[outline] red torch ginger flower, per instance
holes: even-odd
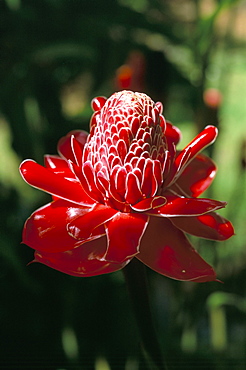
[[[23,234],[23,242],[35,250],[35,260],[65,273],[76,276],[92,276],[120,270],[133,258],[137,258],[152,269],[173,279],[203,282],[217,279],[213,268],[204,261],[192,246],[186,236],[186,232],[199,237],[217,240],[226,240],[234,234],[232,224],[214,211],[225,206],[225,202],[197,197],[208,188],[215,175],[216,167],[212,160],[199,152],[214,141],[217,135],[217,128],[208,126],[189,144],[181,151],[175,150],[180,138],[180,131],[163,117],[161,102],[154,103],[146,94],[128,91],[122,91],[114,94],[108,99],[102,97],[96,98],[91,102],[95,112],[92,117],[90,135],[83,131],[73,131],[59,141],[58,146],[59,155],[45,155],[45,168],[31,160],[24,161],[19,168],[25,181],[35,187],[52,194],[53,198],[52,202],[35,211],[25,223]]]

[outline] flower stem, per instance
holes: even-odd
[[[141,338],[143,351],[152,364],[150,367],[151,369],[168,370],[164,362],[162,353],[157,337],[152,317],[149,298],[147,284],[147,279],[146,275],[145,266],[138,260],[135,257],[123,270],[124,275],[128,288],[129,294],[131,299],[134,312]],[[153,364],[155,366],[153,369]]]

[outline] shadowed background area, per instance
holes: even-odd
[[[153,100],[164,102],[164,116],[182,130],[181,148],[209,123],[219,127],[219,138],[206,151],[218,165],[218,174],[206,196],[228,202],[228,206],[219,213],[233,221],[237,235],[224,243],[193,239],[193,243],[205,259],[214,266],[222,283],[216,282],[201,284],[172,281],[147,269],[153,312],[161,343],[171,369],[246,369],[246,234],[245,230],[246,188],[246,105],[244,101],[246,94],[246,2],[233,0],[92,0],[1,0],[0,5],[0,253],[0,328],[1,332],[0,365],[1,369],[109,370],[117,369],[136,370],[146,368],[140,354],[139,336],[131,309],[122,272],[90,278],[76,278],[62,274],[39,264],[26,265],[33,259],[33,251],[21,243],[22,227],[27,217],[40,206],[50,201],[49,196],[25,184],[18,172],[19,162],[30,157],[42,164],[44,153],[55,154],[57,141],[69,131],[75,129],[88,129],[91,112],[90,100],[95,96],[102,95],[107,97],[117,90],[128,89],[147,93]]]

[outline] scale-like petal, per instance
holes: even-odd
[[[182,231],[176,228],[168,219],[155,217],[151,217],[147,228],[140,245],[140,252],[136,257],[145,264],[157,272],[168,277],[179,280],[201,282],[217,280],[216,279],[215,273],[212,267],[203,260],[192,246]]]
[[[108,261],[116,262],[122,262],[132,257],[138,253],[139,249],[139,244],[147,226],[149,217],[145,215],[133,213],[124,213],[118,212],[115,217],[106,224],[106,231],[108,242],[108,246],[106,254],[103,258]]]
[[[76,240],[68,234],[67,225],[75,219],[84,215],[90,213],[90,208],[77,207],[72,203],[67,202],[63,200],[57,200],[44,206],[35,211],[28,219],[25,224],[23,231],[23,243],[27,244],[30,247],[39,251],[50,252],[58,252],[70,250],[81,244],[81,240]],[[95,238],[105,234],[104,228],[100,228],[95,231],[90,238]]]
[[[77,204],[88,206],[92,205],[96,202],[89,197],[89,196],[84,190],[81,185],[78,181],[70,181],[64,177],[54,173],[48,169],[38,164],[34,161],[30,160],[26,160],[21,163],[20,170],[22,176],[27,183],[37,188],[60,198],[73,202]]]
[[[158,208],[146,211],[147,214],[165,217],[190,216],[200,215],[222,208],[226,206],[226,202],[222,202],[210,199],[202,198],[189,198],[181,197],[170,195],[164,195],[167,200],[166,204]]]
[[[185,169],[182,174],[178,179],[175,184],[179,186],[183,190],[186,195],[193,197],[197,197],[205,191],[210,185],[213,180],[216,173],[216,166],[214,162],[208,157],[202,154],[199,154],[189,163]]]
[[[208,239],[217,240],[226,240],[234,235],[234,230],[232,225],[229,221],[218,214],[213,212],[204,215],[193,217],[176,217],[170,219],[175,226],[192,235]]]
[[[73,276],[83,277],[87,277],[99,275],[114,272],[123,268],[130,260],[125,261],[122,263],[111,263],[106,261],[102,261],[98,259],[104,252],[107,244],[106,237],[102,237],[102,238],[91,241],[80,246],[72,250],[67,251],[58,253],[35,252],[35,257],[34,262],[39,262],[59,271]]]

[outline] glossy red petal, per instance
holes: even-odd
[[[55,172],[61,170],[62,170],[65,168],[69,168],[67,160],[64,159],[57,155],[45,155],[44,157],[45,167],[50,169],[54,171]]]
[[[101,109],[105,104],[107,100],[107,98],[103,96],[101,96],[93,98],[91,102],[91,106],[94,111],[100,111]]]
[[[176,145],[178,144],[182,136],[181,133],[181,131],[175,126],[168,121],[166,121],[166,125],[165,136],[168,138],[166,139],[172,142]]]
[[[96,185],[96,179],[94,167],[90,161],[86,161],[83,165],[81,175],[77,174],[87,192],[89,194],[91,193],[93,198],[99,201],[103,202],[103,196],[101,192],[98,189]],[[78,171],[75,172],[80,172],[81,170],[78,166]]]
[[[79,217],[70,222],[67,227],[69,234],[74,238],[78,240],[85,240],[91,237],[95,229],[96,229],[100,226],[102,226],[107,222],[114,217],[117,212],[117,210],[101,204],[97,204],[88,212],[83,214]]]
[[[122,262],[132,257],[138,253],[139,249],[139,244],[147,226],[149,217],[145,215],[143,215],[132,213],[124,213],[118,212],[113,219],[108,222],[106,226],[106,230],[108,241],[108,247],[104,259],[108,261],[117,262]]]
[[[151,217],[147,228],[141,242],[140,248],[140,252],[136,257],[150,268],[163,275],[178,280],[202,282],[216,280],[215,272],[212,267],[203,260],[192,246],[182,231],[178,229],[167,219]]]
[[[222,202],[210,199],[202,198],[189,198],[181,197],[170,195],[164,195],[167,199],[167,203],[161,207],[147,211],[148,214],[152,215],[168,217],[187,216],[191,216],[200,215],[222,208],[226,206],[226,202]]]
[[[162,103],[158,101],[158,102],[155,103],[155,107],[156,107],[160,115],[161,113],[162,115],[163,109],[163,104]]]
[[[176,157],[166,185],[174,183],[182,173],[183,171],[198,153],[214,142],[217,136],[218,132],[217,128],[213,126],[207,126],[204,130],[195,137],[184,149],[180,151]]]
[[[36,250],[48,252],[59,252],[72,249],[82,243],[74,239],[68,233],[67,227],[68,223],[80,216],[84,215],[91,210],[88,208],[77,207],[73,204],[62,200],[58,200],[44,206],[33,213],[26,222],[23,231],[23,243]]]
[[[64,178],[68,179],[75,182],[78,181],[78,180],[71,168],[66,160],[58,156],[46,155],[44,157],[45,167],[50,170],[54,173],[63,177]]]
[[[82,150],[87,140],[88,134],[86,131],[80,130],[74,130],[72,131],[71,131],[65,136],[60,139],[57,146],[58,153],[68,160],[72,160],[72,162],[76,162],[76,160],[74,155],[74,151],[71,145],[71,138],[73,135],[81,149]]]
[[[20,168],[20,172],[25,181],[32,186],[51,194],[58,197],[72,202],[78,204],[88,206],[92,205],[95,203],[84,190],[81,185],[78,181],[70,181],[64,177],[54,173],[48,169],[42,166],[31,160],[26,160],[21,163]]]
[[[215,140],[218,134],[218,131],[216,127],[209,125],[190,142],[178,155],[175,161],[175,162],[179,163],[179,157],[183,156],[182,155],[182,152],[187,150],[188,149],[192,150],[191,151],[191,157],[194,158],[199,152],[207,147],[207,146],[212,144]]]
[[[188,196],[197,197],[205,191],[209,187],[215,176],[216,172],[216,166],[214,162],[208,157],[202,154],[199,154],[190,162],[181,175],[175,183],[175,185],[177,184]]]
[[[173,224],[180,229],[192,235],[208,239],[217,240],[226,240],[230,238],[230,237],[234,235],[234,230],[232,225],[229,221],[218,214],[213,212],[207,214],[199,216],[193,217],[176,217],[170,219]]]
[[[71,138],[71,147],[74,158],[74,162],[79,166],[83,166],[82,165],[83,149],[84,145],[82,147],[81,143],[79,143],[78,139],[77,141],[74,135],[72,135]]]
[[[131,207],[134,211],[141,212],[148,211],[146,210],[158,208],[164,205],[167,201],[165,197],[159,196],[152,196],[154,197],[144,199],[137,203],[133,205],[131,205]]]
[[[39,252],[35,252],[35,257],[34,261],[39,262],[52,268],[64,273],[74,276],[83,277],[87,277],[114,272],[123,268],[130,260],[125,261],[122,263],[112,263],[105,261],[101,261],[98,259],[104,252],[106,248],[106,237],[102,237],[102,238],[91,241],[80,246],[72,250],[65,252],[55,253]]]

